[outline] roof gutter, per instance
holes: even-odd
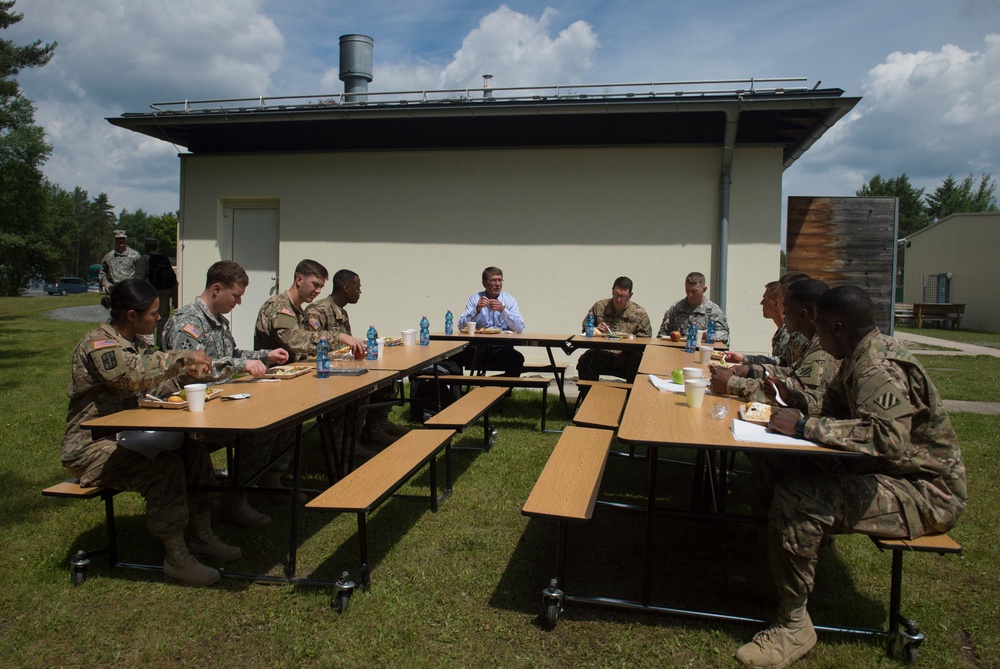
[[[814,125],[809,134],[805,136],[795,145],[788,148],[785,152],[783,167],[788,168],[820,138],[853,108],[857,100],[845,99],[837,99],[831,101],[833,105],[818,123]]]
[[[720,184],[720,213],[719,230],[718,275],[716,281],[717,290],[715,296],[719,306],[725,313],[727,300],[729,216],[730,212],[732,172],[740,110],[738,105],[728,105],[725,110],[725,123]]]

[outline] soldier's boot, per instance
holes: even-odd
[[[248,502],[245,495],[226,494],[216,510],[216,519],[243,528],[257,528],[267,526],[272,522],[270,517],[254,509]]]
[[[209,512],[191,515],[189,525],[191,536],[188,546],[191,554],[199,558],[208,559],[219,562],[228,562],[236,560],[242,556],[242,552],[238,547],[230,546],[222,542],[214,533],[211,526],[211,518]]]
[[[404,436],[410,431],[410,428],[393,423],[387,416],[378,421],[378,426],[386,433],[392,437],[397,438]]]
[[[182,533],[179,533],[162,538],[166,551],[163,566],[164,578],[168,581],[173,581],[199,587],[211,585],[217,582],[221,577],[220,571],[202,564],[189,552]]]
[[[802,602],[792,607],[783,606],[784,611],[777,622],[767,629],[756,634],[752,640],[737,651],[736,658],[746,666],[776,669],[787,667],[805,655],[815,646],[817,638],[803,598]]]

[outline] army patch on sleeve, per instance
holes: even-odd
[[[320,325],[317,319],[315,318],[309,318],[308,323],[313,330],[318,330],[320,329]]]
[[[813,365],[809,365],[801,368],[798,372],[799,377],[808,378],[813,375]]]
[[[201,330],[191,323],[187,323],[182,329],[182,333],[183,332],[195,339],[199,339],[201,334]]]
[[[883,409],[889,411],[903,402],[892,392],[886,392],[874,399],[874,403]]]
[[[286,307],[280,309],[279,313],[285,315],[290,316],[294,318],[295,317],[295,313],[290,309]]]
[[[106,339],[102,340],[95,340],[92,344],[94,350],[98,350],[104,348],[110,347],[116,345],[116,341],[113,339]]]
[[[118,356],[116,355],[116,351],[112,350],[113,351],[108,351],[101,355],[101,360],[104,370],[109,371],[115,369],[118,363]]]

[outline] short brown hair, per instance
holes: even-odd
[[[692,285],[705,284],[706,280],[704,275],[699,272],[692,272],[687,275],[685,280],[685,284]]]
[[[499,268],[494,266],[491,266],[484,269],[482,276],[482,280],[486,281],[492,276],[498,275],[503,277],[503,272]]]
[[[295,275],[310,276],[316,277],[326,281],[329,277],[328,271],[323,265],[316,261],[309,259],[304,259],[297,264],[295,271]]]
[[[237,263],[231,260],[221,260],[211,265],[207,272],[206,283],[206,289],[217,283],[226,288],[231,288],[238,285],[245,288],[249,283],[249,278],[245,270]]]

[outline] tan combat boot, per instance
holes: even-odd
[[[246,496],[233,494],[223,495],[223,499],[216,511],[216,519],[243,528],[257,528],[266,526],[271,523],[271,517],[259,512],[249,505]]]
[[[182,533],[162,538],[166,551],[163,566],[164,578],[168,581],[179,582],[198,587],[212,585],[222,577],[219,571],[202,564],[191,555],[186,545]]]
[[[779,616],[779,621],[767,629],[755,635],[752,641],[739,649],[735,657],[746,666],[780,669],[787,667],[805,655],[815,646],[817,639],[815,631],[803,602],[785,615]]]
[[[212,532],[210,512],[198,514],[192,514],[190,518],[191,537],[188,545],[191,554],[199,558],[208,559],[219,562],[227,562],[239,559],[242,555],[241,550],[237,547],[226,545]]]

